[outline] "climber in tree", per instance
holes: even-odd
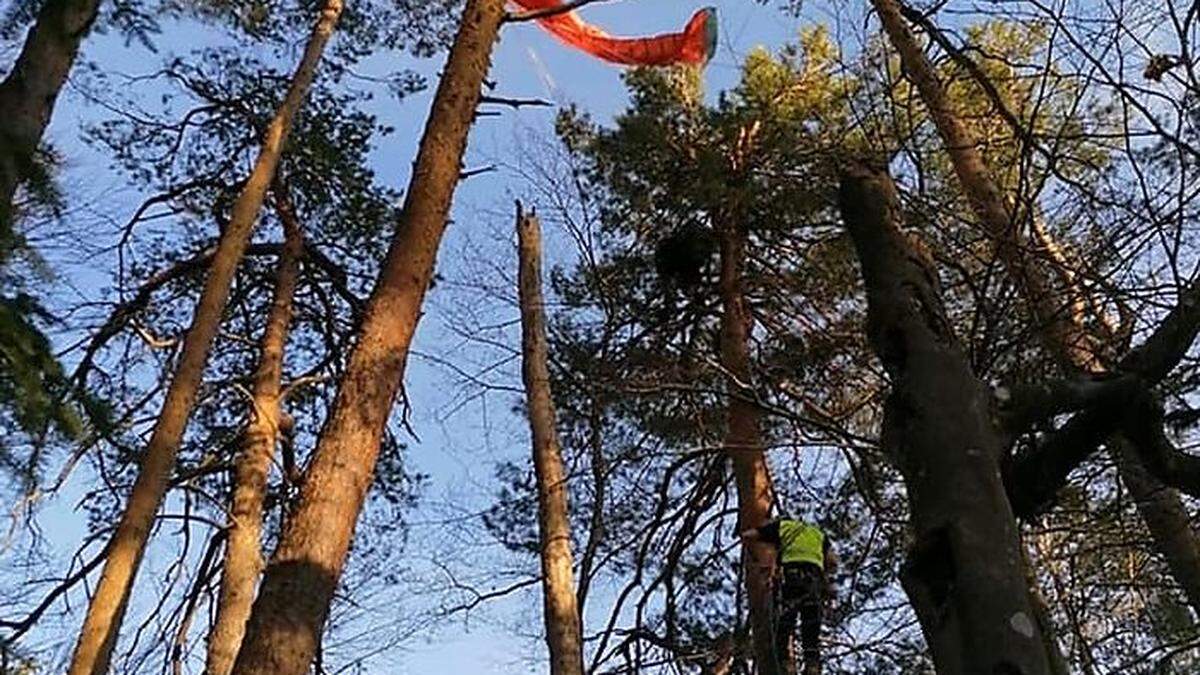
[[[742,531],[741,536],[744,541],[762,541],[773,545],[777,548],[781,602],[776,629],[777,653],[782,661],[789,664],[794,662],[790,657],[792,638],[799,618],[804,666],[803,675],[819,675],[821,670],[820,657],[820,638],[823,605],[828,591],[827,579],[832,576],[836,559],[825,533],[817,526],[789,518],[779,518],[759,527]]]

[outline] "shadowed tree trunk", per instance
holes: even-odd
[[[363,317],[358,337],[333,406],[315,449],[297,504],[264,575],[234,670],[237,675],[300,675],[306,672],[317,650],[322,630],[352,539],[355,524],[371,483],[384,428],[404,373],[407,356],[444,231],[467,140],[504,13],[504,0],[467,0],[460,27],[432,105],[399,224]]]
[[[541,240],[540,223],[535,214],[522,214],[518,206],[517,226],[519,243],[519,292],[522,322],[523,377],[527,398],[538,492],[538,516],[541,545],[545,626],[552,675],[583,675],[581,625],[572,576],[572,558],[566,475],[563,465],[551,389],[541,273]]]
[[[271,307],[260,343],[260,354],[252,392],[252,419],[245,432],[241,454],[237,460],[228,521],[228,534],[216,615],[208,640],[206,675],[227,675],[232,669],[250,612],[258,579],[263,566],[261,533],[267,480],[279,435],[281,420],[281,384],[285,350],[304,248],[303,234],[281,181],[276,181],[274,198],[286,238],[278,263]]]
[[[1180,585],[1191,607],[1200,617],[1200,550],[1189,513],[1175,490],[1166,487],[1149,473],[1131,442],[1119,435],[1109,440],[1108,444],[1118,462],[1122,478],[1134,499],[1139,512],[1174,578]]]
[[[33,158],[49,123],[56,99],[74,63],[81,43],[97,17],[100,0],[47,0],[42,7],[11,70],[0,86],[0,118],[5,122],[0,127],[0,267],[6,262],[6,254],[18,243],[14,230],[14,195],[23,179],[30,174]]]
[[[110,552],[87,612],[70,668],[70,675],[99,675],[106,674],[132,585],[154,520],[165,494],[181,440],[200,386],[207,357],[226,305],[230,288],[271,183],[294,118],[301,107],[315,75],[320,58],[342,12],[342,0],[326,0],[288,90],[264,134],[261,150],[251,173],[235,203],[221,236],[161,412],[141,460],[138,475],[110,546]]]
[[[719,228],[720,246],[720,271],[719,286],[723,307],[720,336],[720,363],[725,371],[729,398],[725,450],[733,466],[738,497],[738,531],[759,527],[769,520],[772,501],[772,487],[760,430],[762,411],[752,400],[754,392],[751,380],[749,341],[753,320],[746,302],[742,285],[745,263],[746,231],[735,224],[721,224]],[[772,583],[775,573],[775,549],[769,543],[752,541],[745,545],[744,573],[749,607],[752,638],[758,671],[762,675],[781,675],[785,672],[776,649],[771,607]]]
[[[890,377],[892,390],[885,405],[881,444],[892,456],[905,480],[915,540],[901,579],[921,623],[938,672],[978,675],[1047,675],[1052,672],[1025,579],[1016,521],[1004,490],[999,467],[1001,440],[991,416],[991,398],[984,384],[975,377],[945,315],[936,274],[926,252],[901,232],[901,209],[892,179],[884,172],[854,165],[842,174],[839,204],[860,260],[868,301],[868,336]]]
[[[1040,326],[1043,343],[1064,370],[1099,375],[1109,371],[1107,363],[1113,361],[1101,338],[1089,330],[1078,313],[1055,302],[1050,283],[1040,269],[1033,264],[1008,203],[986,166],[976,137],[954,111],[930,61],[921,49],[904,19],[904,8],[895,0],[872,0],[886,33],[900,55],[906,73],[917,88],[931,118],[939,132],[963,190],[983,229],[992,237],[997,256],[1016,283],[1025,302]],[[1133,494],[1138,511],[1172,574],[1183,587],[1195,611],[1200,612],[1200,543],[1191,527],[1179,527],[1178,514],[1187,512],[1177,491],[1161,483],[1143,469],[1135,455],[1121,456],[1120,448],[1129,445],[1126,439],[1113,437],[1108,444],[1123,481]],[[1051,265],[1057,264],[1052,244],[1048,256]],[[1071,287],[1071,295],[1081,299],[1083,291]]]

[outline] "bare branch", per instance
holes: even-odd
[[[549,18],[574,11],[590,4],[609,0],[571,0],[558,6],[517,12],[509,12],[504,19],[504,23],[517,23]]]

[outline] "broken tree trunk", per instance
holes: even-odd
[[[749,342],[753,320],[745,299],[742,278],[744,273],[747,232],[736,224],[721,224],[720,229],[720,273],[719,286],[723,307],[720,336],[720,363],[726,374],[728,403],[725,451],[733,466],[738,497],[738,532],[764,525],[769,520],[772,501],[772,486],[761,434],[761,408],[753,402]],[[776,553],[773,546],[760,540],[745,543],[743,563],[756,665],[760,675],[782,675],[785,671],[777,653],[771,605]]]
[[[234,670],[237,675],[301,675],[306,672],[317,650],[323,626],[348,553],[356,521],[372,480],[384,427],[402,379],[409,349],[442,239],[467,140],[504,13],[504,0],[467,0],[459,29],[433,103],[396,232],[363,316],[357,340],[333,406],[312,457],[298,501],[264,575]]]
[[[81,42],[90,30],[98,14],[100,0],[47,0],[42,6],[11,70],[0,86],[0,118],[5,121],[0,127],[0,266],[4,265],[7,253],[20,243],[14,229],[16,216],[13,201],[18,187],[33,171],[34,156],[50,120],[57,97],[76,59]]]
[[[340,16],[343,0],[326,0],[285,97],[264,134],[261,150],[251,173],[232,208],[230,219],[223,231],[177,365],[160,414],[140,463],[138,475],[112,541],[101,578],[93,594],[72,661],[69,675],[101,675],[106,672],[132,586],[159,506],[164,498],[182,437],[200,386],[207,357],[225,309],[230,288],[276,170],[294,118],[301,107],[315,75],[317,64]]]
[[[882,439],[905,479],[915,540],[901,579],[921,623],[938,672],[977,675],[1049,675],[1052,671],[1026,584],[1016,522],[1005,493],[1000,472],[1001,435],[992,422],[989,392],[973,373],[945,315],[936,274],[926,253],[901,231],[901,209],[892,179],[883,171],[857,165],[844,170],[838,202],[859,257],[868,298],[868,335],[893,384],[885,408]]]
[[[543,581],[544,619],[552,675],[583,675],[581,624],[574,587],[566,473],[563,464],[550,383],[545,314],[541,275],[541,240],[540,223],[535,214],[524,214],[518,206],[519,271],[518,280],[522,325],[522,374],[527,396],[538,496],[538,513]]]
[[[229,675],[245,631],[263,561],[261,537],[268,475],[280,433],[282,380],[285,350],[304,248],[303,233],[281,181],[277,181],[274,190],[275,206],[284,230],[285,242],[277,264],[272,302],[260,344],[260,353],[251,394],[252,418],[244,433],[242,449],[236,463],[227,528],[228,534],[215,620],[208,637],[206,675]]]
[[[989,171],[979,149],[979,141],[954,110],[932,65],[916,41],[903,16],[904,11],[898,0],[872,0],[887,35],[899,54],[907,74],[917,88],[931,118],[939,132],[967,200],[984,230],[992,239],[997,256],[1018,287],[1024,301],[1038,323],[1044,345],[1064,370],[1094,374],[1106,373],[1108,369],[1101,337],[1093,334],[1070,307],[1057,306],[1047,276],[1032,262],[1008,203]],[[1200,548],[1195,532],[1190,528],[1171,527],[1171,514],[1186,510],[1178,494],[1135,465],[1137,458],[1121,458],[1116,448],[1129,442],[1115,436],[1108,445],[1124,482],[1134,495],[1136,504],[1158,550],[1197,611],[1196,598],[1200,598],[1200,568],[1196,553]],[[1042,242],[1051,265],[1061,264],[1052,245]],[[1070,297],[1085,298],[1083,290],[1069,287]]]

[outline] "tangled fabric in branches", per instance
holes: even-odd
[[[679,64],[704,65],[710,60],[716,48],[718,33],[715,7],[697,11],[682,32],[639,38],[626,38],[616,37],[595,26],[584,21],[576,11],[554,13],[537,19],[540,25],[562,42],[610,63],[637,66],[666,66]],[[516,5],[527,11],[553,10],[564,5],[562,0],[510,0]]]

